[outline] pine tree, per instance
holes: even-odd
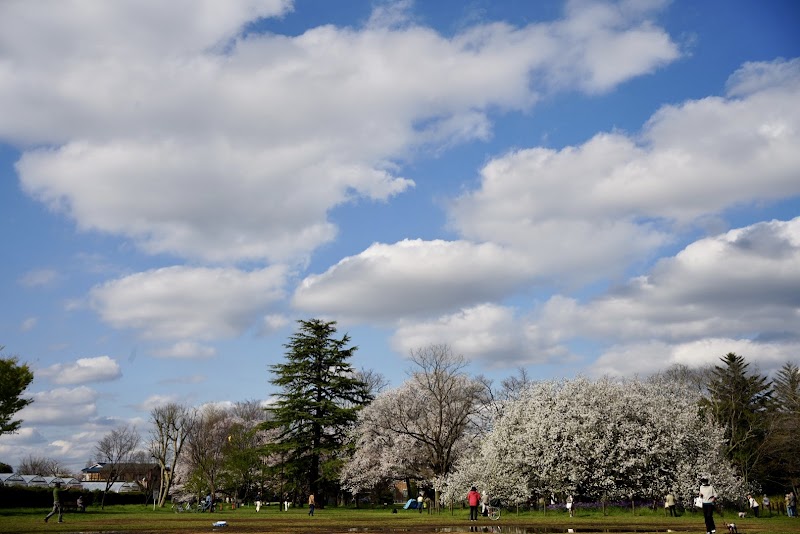
[[[270,366],[274,377],[270,382],[281,389],[276,402],[267,408],[268,421],[263,426],[268,429],[279,429],[279,436],[267,449],[267,453],[278,453],[284,460],[276,467],[286,478],[305,483],[295,489],[306,489],[316,496],[318,504],[324,503],[326,490],[337,480],[341,462],[340,452],[347,442],[347,432],[357,420],[358,410],[372,399],[367,384],[360,380],[349,362],[357,347],[348,347],[350,340],[348,335],[335,339],[335,321],[299,320],[299,329],[285,346],[286,362]]]
[[[774,381],[775,397],[779,411],[790,413],[800,414],[800,368],[795,364],[791,362],[787,362],[777,373]]]
[[[752,481],[765,451],[764,442],[768,432],[771,410],[773,406],[771,385],[767,377],[750,372],[744,358],[734,353],[729,353],[719,359],[724,363],[714,367],[708,387],[710,397],[707,403],[716,422],[725,427],[726,450],[728,458],[739,468],[746,483]]]
[[[797,365],[788,361],[776,374],[774,381],[776,411],[773,416],[770,432],[766,442],[767,456],[765,463],[768,473],[767,482],[773,491],[781,491],[788,487],[795,489],[800,485],[800,432],[800,370]]]

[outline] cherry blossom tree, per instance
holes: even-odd
[[[646,382],[635,380],[615,381],[607,378],[595,381],[580,378],[572,380],[538,382],[530,386],[515,400],[509,401],[491,431],[481,443],[480,454],[475,457],[463,457],[453,474],[448,477],[443,498],[450,501],[460,500],[472,484],[509,503],[521,503],[538,494],[572,494],[605,500],[624,498],[661,496],[671,489],[688,501],[696,492],[698,477],[704,474],[711,477],[719,491],[734,498],[742,493],[741,482],[721,451],[723,431],[703,416],[698,407],[698,395],[681,386],[658,379]]]

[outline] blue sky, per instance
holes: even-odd
[[[15,465],[28,454],[53,457],[77,471],[91,459],[94,444],[115,425],[132,422],[146,435],[149,409],[170,399],[193,405],[270,398],[269,365],[279,362],[298,318],[334,319],[359,348],[353,364],[381,372],[396,386],[405,378],[410,350],[445,343],[470,362],[470,370],[499,380],[523,366],[533,378],[650,374],[675,364],[706,365],[733,350],[767,374],[800,355],[800,41],[796,34],[800,9],[794,1],[455,2],[189,1],[169,2],[0,2],[0,234],[5,258],[0,264],[0,345],[32,366],[35,376],[20,433],[0,436],[0,461]]]

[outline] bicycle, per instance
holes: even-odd
[[[499,520],[501,514],[501,510],[499,506],[486,505],[486,511],[487,517],[492,520]]]
[[[189,503],[184,504],[178,503],[172,505],[172,510],[176,513],[181,513],[185,512],[192,511],[191,504]]]

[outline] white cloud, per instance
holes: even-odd
[[[0,436],[0,454],[7,453],[14,447],[30,445],[35,445],[46,441],[38,428],[27,425],[21,427],[14,433],[5,433]]]
[[[800,58],[795,58],[790,60],[778,59],[768,62],[747,62],[730,77],[727,82],[727,94],[731,97],[741,97],[757,93],[765,89],[783,86],[800,86]]]
[[[269,314],[264,316],[262,326],[260,333],[262,336],[279,330],[291,323],[291,319],[285,315],[279,314]]]
[[[247,272],[231,268],[198,268],[177,266],[139,273],[105,283],[93,288],[90,293],[91,306],[98,312],[103,320],[118,328],[131,328],[139,330],[144,337],[153,339],[184,340],[191,338],[206,340],[240,334],[257,323],[257,317],[283,296],[285,268],[273,267]]]
[[[149,396],[136,407],[141,411],[148,413],[155,408],[166,405],[166,404],[180,402],[178,395],[174,394],[167,395],[158,394]]]
[[[104,355],[91,358],[81,358],[72,363],[60,364],[55,364],[41,370],[37,373],[49,378],[53,383],[65,385],[80,384],[92,382],[99,382],[116,380],[122,376],[120,367],[116,360]]]
[[[400,353],[431,344],[446,343],[466,357],[491,365],[566,362],[578,358],[570,349],[573,343],[597,345],[600,357],[590,368],[591,373],[621,375],[648,374],[678,363],[692,367],[718,363],[718,358],[729,352],[740,354],[768,373],[795,358],[800,345],[796,331],[800,295],[800,217],[792,220],[760,223],[696,241],[672,257],[661,260],[651,271],[584,303],[567,296],[555,295],[523,317],[514,308],[483,304],[430,320],[401,322],[392,338],[393,347]]]
[[[534,257],[540,269],[557,279],[572,278],[585,283],[588,274],[596,279],[617,274],[633,262],[649,258],[658,248],[670,242],[676,225],[699,222],[737,204],[776,200],[800,194],[797,170],[800,166],[800,108],[794,104],[800,97],[800,61],[753,65],[737,74],[738,84],[743,85],[749,72],[759,70],[759,90],[739,99],[709,98],[664,107],[654,114],[636,138],[619,132],[598,134],[584,144],[558,150],[540,147],[514,151],[487,164],[482,170],[480,188],[455,199],[450,208],[451,225],[467,240],[496,242]],[[765,77],[773,81],[778,85],[766,85]],[[768,76],[769,71],[780,71],[780,75]]]
[[[496,159],[483,168],[480,188],[453,201],[450,210],[452,225],[467,239],[456,242],[407,240],[392,245],[375,244],[356,256],[347,257],[321,275],[307,277],[295,292],[294,305],[301,310],[365,320],[389,320],[409,313],[432,316],[504,297],[516,290],[546,281],[562,285],[562,289],[620,275],[633,264],[650,258],[658,249],[676,239],[672,233],[684,223],[701,220],[737,203],[800,194],[796,171],[800,166],[800,108],[791,104],[800,96],[800,85],[767,88],[742,100],[707,99],[661,109],[647,124],[640,142],[619,133],[599,134],[581,146],[556,150],[537,148],[517,151]],[[712,319],[704,318],[694,325],[699,332],[709,327]],[[763,68],[786,69],[783,63],[771,63]],[[633,331],[638,327],[637,319],[627,320]]]
[[[594,367],[596,373],[630,374],[652,371],[676,363],[695,365],[708,364],[728,352],[738,352],[767,369],[772,369],[796,357],[799,342],[796,333],[800,296],[800,217],[789,221],[775,221],[760,223],[696,241],[671,258],[661,260],[648,275],[630,280],[628,284],[583,304],[574,299],[555,295],[538,311],[533,324],[550,333],[555,347],[576,339],[588,339],[601,343],[615,343],[600,358]]]
[[[153,351],[153,355],[159,357],[181,359],[206,359],[214,357],[217,352],[215,348],[189,341],[182,341],[174,344],[170,347]]]
[[[543,363],[570,358],[568,351],[548,338],[547,333],[539,331],[535,326],[527,324],[525,318],[517,317],[512,308],[489,304],[482,304],[431,321],[417,322],[403,321],[392,337],[392,347],[400,353],[408,353],[412,350],[431,345],[446,344],[456,353],[462,355],[470,360],[481,360],[483,365],[491,367],[501,367],[511,365],[524,365],[534,363]]]
[[[463,241],[448,242],[442,241],[404,240],[392,245],[374,244],[358,255],[346,258],[321,275],[309,276],[298,286],[293,299],[294,306],[304,311],[367,320],[391,320],[401,315],[413,314],[428,316],[457,307],[484,301],[488,298],[509,293],[530,277],[530,266],[526,264],[526,259],[493,244],[473,244]]]
[[[18,417],[24,421],[26,425],[54,425],[58,426],[82,424],[97,414],[97,392],[85,386],[70,389],[66,388],[58,388],[48,391],[34,393],[30,396],[33,402],[18,412]]]
[[[630,376],[636,374],[645,376],[678,364],[694,368],[712,365],[721,365],[720,358],[732,352],[744,357],[749,362],[755,365],[754,370],[765,373],[776,370],[788,361],[792,361],[800,349],[800,341],[777,343],[762,343],[747,339],[719,338],[707,338],[686,343],[670,344],[661,341],[615,346],[604,352],[591,366],[590,372],[595,375]]]
[[[79,228],[125,236],[145,251],[216,262],[305,260],[313,249],[335,238],[337,230],[327,219],[328,211],[357,197],[382,201],[415,185],[398,174],[396,162],[410,157],[419,147],[443,147],[491,135],[490,110],[528,109],[545,90],[603,91],[678,58],[677,49],[664,31],[647,20],[656,10],[621,8],[595,3],[570,5],[560,21],[517,27],[500,23],[477,25],[448,38],[420,25],[395,23],[406,19],[407,4],[378,7],[370,24],[361,29],[322,26],[293,37],[270,34],[239,34],[249,20],[286,13],[288,2],[229,2],[207,2],[186,9],[183,1],[169,7],[147,2],[115,3],[113,9],[99,3],[86,13],[68,2],[21,12],[15,3],[0,5],[0,40],[9,62],[0,71],[0,106],[9,111],[0,118],[0,136],[23,145],[48,147],[27,150],[16,166],[25,192],[75,220]],[[178,21],[182,31],[165,30]]]

